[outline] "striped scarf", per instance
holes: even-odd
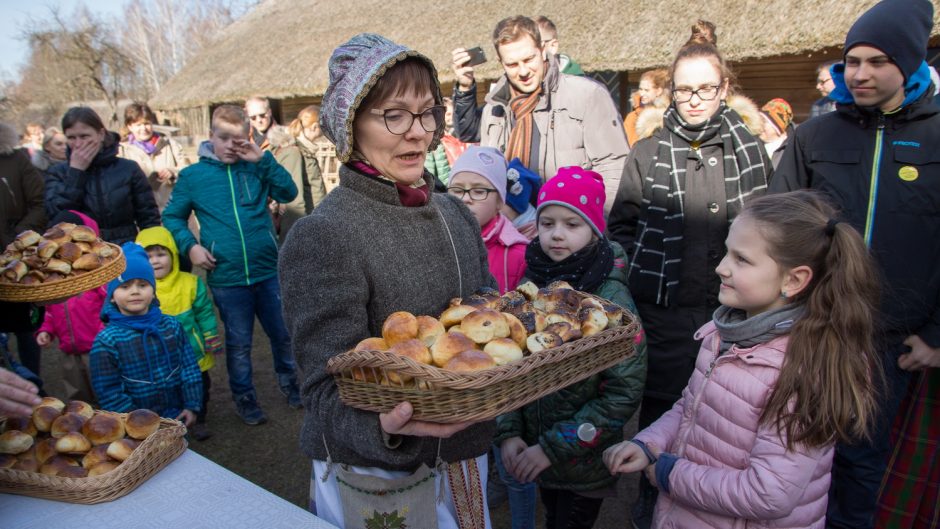
[[[505,154],[507,161],[517,157],[528,167],[531,157],[532,136],[534,128],[534,119],[532,113],[537,105],[542,89],[541,84],[536,90],[529,94],[522,94],[514,95],[510,101],[509,105],[515,119],[515,125],[510,133]]]
[[[652,171],[644,176],[642,206],[629,271],[629,288],[637,300],[668,306],[677,294],[683,244],[684,212],[684,199],[687,161],[690,154],[701,157],[696,147],[718,135],[722,140],[723,170],[727,202],[726,211],[729,222],[739,213],[748,197],[765,193],[771,169],[761,142],[752,135],[737,112],[722,103],[718,111],[706,122],[694,125],[686,123],[679,115],[674,105],[669,107],[664,116],[664,130],[660,137]]]

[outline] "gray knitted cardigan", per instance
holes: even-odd
[[[422,463],[434,466],[438,448],[438,438],[404,436],[400,445],[392,450],[384,444],[377,413],[361,411],[341,403],[335,383],[325,371],[327,359],[352,348],[365,337],[381,336],[381,326],[390,313],[403,310],[418,315],[439,315],[452,297],[468,296],[482,286],[497,286],[488,270],[487,255],[478,224],[470,211],[458,200],[446,194],[433,194],[429,204],[421,207],[402,207],[396,189],[389,183],[370,178],[341,165],[340,183],[311,214],[299,220],[291,229],[281,252],[279,270],[285,319],[291,334],[305,408],[300,443],[306,456],[325,461],[324,436],[333,462],[395,470],[414,470]],[[491,421],[472,426],[442,442],[441,457],[450,463],[486,453],[495,432],[495,423]],[[424,174],[433,190],[430,175]]]

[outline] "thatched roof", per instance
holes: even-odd
[[[418,0],[399,2],[384,0],[267,0],[224,31],[213,45],[189,62],[179,74],[168,82],[151,103],[158,108],[168,109],[239,100],[256,93],[275,98],[322,95],[328,83],[327,61],[333,48],[359,32],[375,32],[420,51],[436,62],[442,82],[452,81],[449,52],[456,47],[482,45],[490,61],[476,70],[478,80],[493,80],[501,74],[490,39],[492,29],[501,18],[517,14],[546,15],[558,25],[562,51],[574,57],[586,71],[606,70],[631,71],[668,64],[676,50],[688,39],[690,26],[700,16],[716,23],[720,50],[732,61],[811,52],[841,45],[849,26],[875,0],[702,0],[693,3],[683,0],[597,2],[562,0],[497,0],[482,2],[459,0]],[[940,25],[935,25],[934,35],[940,34]]]

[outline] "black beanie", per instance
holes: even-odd
[[[866,44],[883,51],[900,69],[906,81],[915,73],[926,57],[928,40],[933,26],[933,4],[927,0],[883,0],[864,13],[853,25],[847,34],[843,51],[844,55],[856,45]]]

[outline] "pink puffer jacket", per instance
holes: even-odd
[[[789,452],[773,426],[760,423],[759,418],[779,375],[787,344],[786,335],[746,350],[735,346],[718,358],[719,334],[711,321],[695,334],[702,344],[694,372],[681,398],[673,408],[635,438],[680,457],[669,476],[670,494],[660,493],[654,516],[654,528],[824,528],[833,453],[832,445],[811,449],[800,446]]]

